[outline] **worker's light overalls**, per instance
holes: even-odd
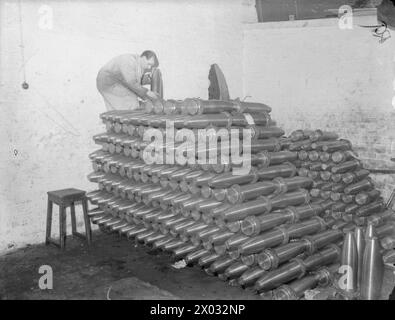
[[[139,102],[138,97],[145,99],[146,97],[147,88],[142,87],[141,82],[143,74],[143,70],[140,56],[136,54],[124,54],[114,58],[101,68],[97,76],[97,88],[104,99],[107,110],[133,110],[139,108]]]

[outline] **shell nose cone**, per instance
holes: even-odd
[[[243,263],[241,262],[236,262],[230,266],[225,270],[224,275],[226,278],[227,279],[233,279],[239,276],[249,269],[249,267]]]
[[[356,241],[353,232],[347,232],[344,240],[342,248],[341,263],[341,269],[347,269],[342,271],[346,271],[344,287],[342,289],[348,292],[353,292],[357,290],[358,274],[358,255]]]
[[[384,269],[383,258],[381,252],[381,247],[379,241],[377,237],[370,238],[366,242],[366,246],[364,251],[362,268],[361,287],[360,292],[361,298],[365,300],[376,300],[380,298],[382,285],[383,281]]]

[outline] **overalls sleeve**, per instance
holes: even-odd
[[[148,92],[148,89],[143,87],[140,83],[141,79],[136,79],[138,78],[136,72],[136,67],[133,62],[127,62],[122,64],[120,67],[121,78],[121,82],[129,89],[141,98],[145,99],[147,97],[146,93]]]

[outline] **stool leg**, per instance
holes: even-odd
[[[50,243],[49,240],[51,236],[52,218],[53,202],[48,199],[47,208],[47,216],[46,235],[45,244],[47,245]]]
[[[61,250],[63,250],[65,249],[66,239],[66,208],[62,205],[60,205],[59,208],[59,215],[60,239],[60,244]]]
[[[82,199],[83,213],[85,225],[86,238],[87,238],[88,245],[91,245],[92,240],[92,236],[90,220],[88,216],[88,209],[87,200],[86,197],[83,201]]]
[[[76,221],[75,209],[75,205],[74,202],[72,202],[70,207],[71,209],[71,219],[72,229],[72,233],[74,236],[77,232]]]

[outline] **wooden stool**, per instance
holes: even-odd
[[[88,217],[88,209],[87,200],[85,196],[86,192],[78,189],[71,188],[60,190],[47,192],[48,196],[47,216],[46,237],[45,245],[53,244],[59,247],[63,250],[65,248],[67,232],[66,229],[66,208],[70,206],[71,212],[72,235],[83,239],[87,241],[89,246],[91,243],[91,237],[92,239],[90,221]],[[51,237],[53,202],[59,206],[59,229],[60,241],[58,242]],[[82,201],[82,205],[85,227],[85,235],[77,232],[75,211],[75,202]]]

